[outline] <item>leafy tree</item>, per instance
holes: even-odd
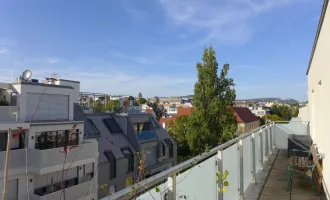
[[[142,98],[138,100],[140,105],[142,105],[146,103],[148,101],[144,98]]]
[[[271,114],[273,115],[268,114],[264,116],[262,116],[260,121],[262,121],[262,124],[260,125],[264,125],[267,121],[279,121],[284,120],[276,114]]]
[[[295,107],[294,109],[293,107],[292,116],[293,117],[297,117],[299,113],[299,107]]]
[[[287,120],[287,121],[291,120],[292,116],[292,109],[290,107],[283,105],[279,106],[277,105],[273,105],[272,108],[273,114],[277,114],[281,119],[282,117],[282,120]]]
[[[129,95],[128,100],[134,100],[136,99],[132,96],[130,96]]]
[[[119,100],[111,100],[113,101],[109,101],[106,106],[106,110],[109,111],[115,111],[116,109],[120,107],[120,103]]]
[[[143,98],[142,93],[140,91],[138,94],[138,98],[139,100]]]
[[[156,96],[154,97],[157,104],[161,103],[160,102],[160,100],[158,96]]]
[[[167,111],[164,107],[163,105],[159,105],[159,104],[155,102],[153,103],[148,102],[148,106],[152,108],[156,116],[157,120],[158,120],[163,116],[167,117],[165,116],[167,116]]]
[[[177,145],[177,152],[178,156],[185,158],[189,157],[190,153],[190,151],[187,139],[188,125],[188,116],[179,116],[178,118],[177,116],[175,123],[174,123],[171,121],[169,125],[168,132],[175,141],[176,141]]]
[[[237,129],[237,124],[232,107],[234,103],[236,96],[233,79],[227,77],[229,69],[229,64],[225,64],[221,70],[219,77],[218,74],[218,64],[216,58],[214,49],[211,47],[204,49],[202,63],[197,63],[198,79],[197,83],[195,84],[193,100],[194,104],[196,107],[196,111],[189,116],[187,134],[187,138],[190,149],[193,151],[193,154],[198,154],[202,152],[207,148],[213,147],[227,141],[232,138]]]

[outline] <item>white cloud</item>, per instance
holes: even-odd
[[[231,1],[223,0],[160,0],[161,5],[165,11],[168,18],[177,26],[186,28],[195,33],[199,33],[203,35],[200,42],[203,43],[216,40],[221,43],[228,44],[239,44],[247,42],[251,37],[253,33],[252,19],[266,12],[268,12],[275,8],[296,0],[293,0],[230,0]]]
[[[59,60],[58,58],[48,58],[46,59],[49,64],[54,64],[60,61]]]
[[[137,19],[141,20],[139,19],[144,19],[146,14],[143,10],[139,9],[135,6],[133,6],[133,1],[129,0],[120,0],[120,2],[125,12],[126,12],[133,16],[133,18]]]
[[[5,48],[0,48],[0,55],[5,54],[9,52],[9,50]]]

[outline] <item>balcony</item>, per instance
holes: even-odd
[[[141,142],[145,142],[157,139],[157,136],[155,131],[153,130],[145,130],[143,131],[142,131],[138,133],[137,134],[138,140]]]
[[[44,174],[56,171],[62,170],[64,159],[64,154],[59,152],[64,148],[56,148],[44,150],[32,149],[28,149],[28,172],[36,174]],[[91,142],[82,144],[75,148],[70,150],[67,156],[66,163],[65,167],[67,168],[71,163],[71,167],[75,167],[79,165],[95,162],[95,157],[98,151],[97,148],[97,142]],[[19,149],[10,151],[9,169],[9,175],[25,173],[25,149]],[[0,179],[3,175],[4,167],[4,162],[0,162]],[[0,161],[4,161],[6,151],[0,151]]]
[[[18,116],[19,118],[18,111],[18,106],[0,106],[0,122],[14,122],[18,121]]]
[[[129,199],[131,192],[136,193],[140,200],[147,199],[183,199],[179,197],[185,195],[190,199],[227,200],[247,199],[250,200],[269,200],[294,199],[305,200],[321,199],[313,194],[311,184],[301,179],[293,179],[293,184],[291,193],[286,191],[286,175],[288,138],[290,134],[303,135],[309,135],[309,126],[307,122],[293,121],[283,123],[274,123],[265,125],[212,149],[208,152],[184,162],[156,175],[142,181],[135,185],[134,192],[131,187],[124,189],[110,196],[110,199]],[[217,172],[222,173],[227,170],[230,171],[227,180],[230,186],[224,186],[222,181],[218,182]],[[160,189],[160,193],[156,191],[156,186]],[[218,192],[218,190],[222,191],[225,187],[226,192]]]
[[[84,199],[85,196],[87,200],[88,198],[92,180],[80,183],[80,184],[66,188],[64,193],[62,195],[65,194],[65,198],[62,197],[62,199],[72,200],[75,199]],[[61,194],[61,190],[54,192],[41,196],[34,194],[30,194],[30,199],[33,200],[57,200],[61,199]]]
[[[64,160],[64,154],[60,152],[64,148],[63,147],[57,148],[42,150],[34,149],[29,149],[28,153],[29,159],[29,172],[37,174],[44,174],[60,170],[62,169]],[[97,148],[97,142],[87,142],[82,144],[81,144],[75,148],[69,150],[66,160],[66,167],[68,167],[71,163],[70,167],[74,167],[80,165],[90,163],[95,161],[95,157],[98,151]]]

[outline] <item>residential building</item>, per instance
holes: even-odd
[[[262,117],[268,114],[271,114],[271,109],[270,107],[262,106],[253,106],[248,107],[254,115],[258,117]]]
[[[79,102],[79,98],[80,82],[54,78],[50,78],[41,84],[36,80],[32,81],[28,79],[24,80],[20,79],[16,82],[12,83],[0,83],[0,96],[4,103],[0,107],[0,191],[3,191],[4,183],[7,182],[6,198],[11,200],[26,199],[28,194],[31,200],[57,200],[62,196],[68,199],[83,199],[87,195],[96,200],[97,196],[97,181],[98,143],[96,138],[84,136],[84,122],[74,120],[73,112],[74,104]],[[7,152],[9,157],[7,179],[4,174]],[[8,146],[9,152],[6,151]]]
[[[170,118],[172,115],[176,115],[178,113],[178,109],[177,105],[173,104],[163,104],[164,108],[165,110],[166,108],[167,113],[169,116]]]
[[[98,135],[99,146],[98,181],[99,186],[107,184],[108,188],[104,189],[98,188],[98,198],[102,198],[109,193],[112,194],[129,186],[126,180],[131,179],[135,182],[138,172],[138,168],[139,162],[138,153],[145,155],[146,173],[150,176],[157,174],[176,165],[177,159],[177,147],[175,142],[160,125],[152,114],[144,113],[136,113],[120,114],[108,113],[86,114],[77,105],[75,112],[76,120],[85,120],[85,134],[90,135]]]
[[[171,117],[164,118],[166,117],[160,118],[159,122],[162,126],[163,128],[167,129],[171,123],[175,123],[176,118],[182,116],[189,116],[193,110],[196,110],[196,107],[178,107],[178,111],[176,115],[172,115]]]
[[[240,135],[251,131],[259,127],[260,125],[260,121],[248,108],[242,107],[234,107],[234,113],[236,117],[237,125],[237,131],[238,135]]]
[[[313,140],[317,145],[320,151],[325,153],[325,157],[323,161],[323,186],[327,186],[328,193],[330,189],[330,144],[329,146],[330,137],[328,130],[327,114],[330,112],[330,108],[327,104],[330,99],[330,87],[328,83],[330,75],[329,67],[330,63],[329,57],[330,47],[330,11],[329,0],[325,0],[323,6],[312,51],[307,71],[306,73],[308,78],[308,112],[310,124],[310,130]]]
[[[249,105],[249,103],[245,101],[235,101],[235,107],[248,107]]]

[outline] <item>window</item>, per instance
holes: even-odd
[[[173,144],[171,140],[167,138],[165,139],[164,140],[168,146],[169,148],[169,157],[173,157]]]
[[[69,130],[61,131],[50,131],[46,132],[36,133],[35,148],[40,150],[47,149],[63,147],[73,145],[78,145],[79,143],[79,129],[77,129],[72,133],[71,134]]]
[[[161,152],[162,156],[162,157],[166,156],[165,147],[165,145],[163,141],[159,141],[161,142],[161,150],[162,154]]]
[[[113,118],[106,118],[108,119],[103,119],[103,121],[104,123],[111,132],[112,133],[122,133],[122,130],[117,123]]]
[[[89,122],[92,126],[94,130],[97,134],[101,134],[100,133],[98,129],[94,123],[91,119],[88,119]]]
[[[121,150],[125,157],[127,161],[127,169],[126,173],[128,173],[134,171],[134,156],[132,152],[129,147],[125,147],[121,149]]]
[[[114,155],[111,150],[107,150],[109,151],[105,151],[104,153],[108,160],[110,164],[110,179],[116,178],[116,159]]]
[[[161,126],[159,124],[153,117],[150,117],[150,120],[155,130],[156,129],[160,129]]]

